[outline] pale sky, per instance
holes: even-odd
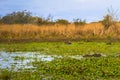
[[[117,8],[119,13],[120,11],[119,12],[120,5],[120,1],[118,0],[0,0],[0,16],[3,16],[14,11],[18,11],[27,10],[31,12],[32,12],[33,15],[36,15],[42,17],[46,17],[50,14],[52,15],[54,19],[56,19],[61,18],[66,19],[70,21],[74,20],[72,19],[75,18],[86,19],[87,22],[90,22],[97,21],[103,18],[103,16],[107,13],[107,9],[111,7],[112,5],[113,9],[117,10]]]

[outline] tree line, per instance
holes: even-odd
[[[52,25],[57,23],[58,24],[62,24],[67,25],[65,24],[70,24],[70,22],[68,20],[64,19],[58,19],[54,21],[52,20],[50,15],[45,19],[41,17],[36,16],[32,16],[30,12],[28,11],[19,11],[17,12],[13,12],[4,16],[0,18],[0,23],[5,24],[30,24],[45,25]],[[77,25],[82,25],[86,24],[86,21],[84,20],[78,19],[74,19],[74,22],[73,23]]]
[[[0,17],[0,23],[3,24],[30,24],[45,25],[50,25],[59,24],[66,25],[72,23],[68,21],[69,20],[63,19],[58,19],[53,21],[51,15],[49,15],[46,19],[41,17],[36,16],[32,16],[31,13],[31,12],[25,10],[23,11],[13,12],[2,17]],[[118,22],[119,22],[117,18],[119,18],[115,16],[117,15],[115,14],[113,9],[108,9],[108,13],[104,16],[102,20],[98,21],[98,22],[102,23],[105,28],[107,29],[111,26],[114,25],[112,26],[116,26],[115,23]],[[86,20],[82,20],[78,18],[79,19],[73,19],[73,20],[72,24],[73,23],[76,25],[84,25],[86,24]]]

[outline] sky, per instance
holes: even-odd
[[[118,0],[0,0],[0,16],[3,16],[9,13],[11,13],[15,11],[21,11],[26,10],[31,12],[32,14],[33,15],[43,17],[48,17],[46,16],[50,15],[54,18],[52,19],[66,19],[70,21],[73,21],[71,20],[79,18],[83,20],[85,19],[88,22],[93,22],[101,20],[106,13],[107,15],[107,10],[111,8],[111,5],[114,10],[118,10],[117,13],[118,13],[117,16],[119,16],[119,12],[120,4],[119,6],[120,1]]]

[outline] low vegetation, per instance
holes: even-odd
[[[104,26],[100,23],[90,23],[88,24],[76,26],[74,24],[64,25],[57,24],[55,25],[44,25],[40,26],[31,24],[10,24],[12,25],[2,24],[0,26],[0,41],[22,41],[20,42],[25,41],[56,41],[73,40],[78,40],[76,41],[83,40],[88,40],[92,41],[97,40],[101,41],[104,40],[113,40],[111,39],[118,41],[119,41],[120,37],[120,23],[116,23],[117,26],[115,30],[114,28],[116,27],[112,26],[108,29],[104,29]]]
[[[53,80],[62,80],[60,79],[67,80],[90,80],[94,80],[98,79],[103,80],[105,79],[110,80],[114,79],[115,80],[119,80],[120,78],[120,58],[119,60],[120,54],[119,55],[120,48],[120,44],[119,42],[115,42],[111,44],[107,44],[106,42],[70,42],[73,44],[67,44],[63,42],[42,42],[38,43],[34,42],[35,43],[1,43],[0,45],[0,49],[1,51],[16,52],[22,51],[27,52],[39,52],[44,54],[55,55],[60,55],[64,57],[62,58],[57,58],[52,61],[48,62],[40,61],[36,61],[31,64],[34,65],[35,69],[22,69],[17,71],[1,70],[0,71],[1,72],[0,77],[1,78],[5,80],[6,78],[9,80],[9,79],[14,80],[34,80],[38,79]],[[87,57],[85,57],[79,60],[79,59],[67,57],[69,56],[76,55],[81,55],[86,56],[89,54],[102,54],[107,56],[91,57],[93,56]]]
[[[67,44],[63,42],[34,42],[32,43],[1,43],[0,46],[0,51],[15,52],[20,52],[18,51],[25,52],[39,52],[51,55],[61,55],[65,56],[70,55],[81,55],[94,53],[98,53],[102,54],[102,53],[106,55],[112,56],[113,55],[117,55],[117,54],[119,55],[120,48],[120,44],[119,42],[115,42],[111,44],[109,44],[106,42],[72,42],[72,44]]]
[[[119,80],[120,78],[120,69],[119,64],[120,66],[120,62],[119,58],[114,58],[108,57],[106,58],[89,58],[80,60],[72,59],[68,58],[68,59],[66,58],[55,60],[51,62],[47,62],[47,63],[40,61],[41,62],[37,62],[31,63],[36,67],[37,67],[35,71],[29,70],[25,70],[21,71],[23,70],[16,72],[11,72],[11,74],[5,74],[7,77],[8,75],[7,79],[6,78],[5,76],[4,80],[16,80],[16,79],[19,80],[38,80],[36,79],[43,80],[98,80],[96,79],[105,80]]]

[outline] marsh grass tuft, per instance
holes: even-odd
[[[11,80],[11,73],[7,70],[0,70],[0,80]]]

